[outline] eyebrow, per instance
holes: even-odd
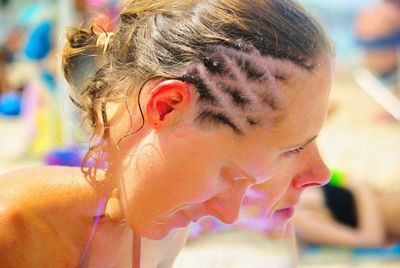
[[[288,149],[287,147],[287,150],[295,148],[304,147],[305,147],[314,141],[319,136],[317,135],[316,135],[312,137],[303,143],[289,147]]]

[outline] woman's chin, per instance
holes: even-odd
[[[177,214],[167,219],[159,220],[155,220],[146,223],[142,222],[141,226],[142,228],[138,227],[140,226],[136,224],[136,228],[132,228],[138,236],[147,238],[153,240],[159,240],[163,239],[169,235],[173,230],[184,228],[190,224],[190,220],[180,214]]]
[[[155,225],[157,226],[152,226],[152,227],[145,230],[139,232],[135,232],[135,234],[141,237],[142,237],[153,240],[161,240],[168,236],[173,230],[180,228],[185,228],[183,227],[177,227],[161,225]]]
[[[135,235],[140,237],[152,240],[161,240],[165,238],[170,232],[170,230],[167,230],[155,227],[156,228],[151,228],[147,229],[139,230],[136,229],[134,232]]]
[[[151,231],[142,235],[138,234],[139,236],[152,240],[161,240],[168,236],[170,232],[171,231],[165,232],[159,232]]]

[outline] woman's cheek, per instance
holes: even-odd
[[[184,191],[185,199],[190,201],[194,203],[201,203],[206,201],[212,198],[222,192],[226,190],[229,186],[229,182],[224,178],[223,178],[219,169],[215,167],[211,166],[205,166],[187,171],[192,174],[190,178],[186,178],[185,183],[180,185],[185,185],[182,190]]]
[[[276,174],[280,164],[279,158],[273,155],[269,155],[265,153],[264,154],[244,155],[237,161],[238,165],[245,174],[242,174],[249,177],[256,184],[263,183],[269,180]]]

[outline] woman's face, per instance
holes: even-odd
[[[193,113],[189,112],[172,127],[160,130],[145,127],[142,131],[128,137],[121,142],[119,151],[110,152],[111,165],[109,173],[119,179],[121,199],[125,215],[130,226],[138,235],[154,239],[162,239],[173,229],[187,226],[192,221],[196,221],[205,216],[211,215],[226,223],[232,223],[237,219],[243,198],[247,190],[254,185],[261,185],[267,194],[267,206],[270,211],[294,207],[302,190],[307,186],[325,184],[329,178],[329,171],[320,157],[315,141],[325,119],[327,110],[331,75],[330,64],[328,60],[310,72],[291,65],[290,77],[279,83],[288,107],[280,121],[273,129],[261,126],[249,128],[245,135],[238,135],[226,126],[204,126],[193,122]],[[193,103],[193,110],[199,103]],[[284,199],[284,203],[279,202]]]

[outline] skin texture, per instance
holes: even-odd
[[[100,170],[97,178],[101,183],[94,183],[83,176],[79,169],[57,167],[31,169],[10,173],[1,178],[0,193],[0,263],[6,267],[40,267],[46,265],[57,267],[75,267],[79,262],[91,233],[95,216],[102,216],[86,255],[85,266],[94,267],[113,265],[122,266],[131,264],[132,240],[132,230],[142,238],[163,239],[159,244],[150,243],[143,257],[152,255],[163,268],[171,265],[187,234],[181,227],[206,215],[212,215],[227,223],[236,221],[245,191],[256,184],[268,193],[267,209],[272,212],[295,204],[302,190],[312,184],[325,184],[329,177],[329,172],[320,157],[314,139],[320,130],[326,115],[330,84],[330,60],[323,60],[314,70],[308,71],[289,62],[281,62],[290,75],[283,81],[277,82],[282,94],[282,107],[291,107],[280,111],[278,123],[244,127],[242,136],[227,126],[196,121],[196,117],[202,107],[196,98],[195,90],[192,84],[176,80],[157,80],[148,84],[141,96],[141,105],[144,111],[145,124],[137,133],[125,137],[125,133],[132,132],[142,121],[136,110],[129,116],[124,105],[117,103],[106,107],[110,122],[110,136],[103,148],[108,154],[109,167],[104,178]],[[101,198],[105,198],[107,202],[104,211],[96,211]],[[173,236],[166,236],[176,229],[180,231]],[[143,239],[142,249],[146,248],[147,239]],[[136,98],[132,98],[129,107],[133,107]]]
[[[97,202],[103,192],[98,189],[91,187],[83,177],[79,169],[63,168],[31,168],[8,173],[0,177],[0,267],[73,267],[77,264],[80,254],[84,247],[96,208]]]
[[[36,167],[11,172],[0,176],[0,267],[14,268],[35,267],[79,267],[109,267],[130,267],[132,260],[132,230],[123,222],[117,222],[106,217],[103,210],[98,210],[99,203],[104,198],[110,198],[106,210],[113,206],[114,194],[109,192],[107,185],[98,185],[92,184],[83,175],[79,168],[63,167]],[[185,243],[188,233],[186,229],[179,229],[163,240],[157,241],[142,239],[142,267],[148,267],[167,268],[171,267],[176,256]],[[87,243],[93,229],[95,216],[100,216],[100,220],[90,244]],[[84,259],[81,259],[87,245],[89,246]],[[102,178],[102,172],[98,170],[98,178]]]
[[[272,211],[295,205],[303,189],[311,185],[322,185],[329,180],[329,171],[321,159],[314,139],[320,130],[325,119],[330,86],[331,69],[329,60],[325,59],[311,72],[287,62],[283,62],[291,74],[285,81],[279,82],[286,104],[290,109],[273,129],[267,124],[248,129],[245,135],[237,135],[232,129],[222,126],[205,128],[193,123],[200,106],[195,100],[191,86],[176,80],[156,81],[146,88],[142,96],[142,104],[146,109],[144,127],[134,135],[123,138],[120,133],[126,133],[131,125],[135,126],[140,124],[140,117],[125,117],[116,121],[110,113],[111,122],[110,139],[107,149],[110,158],[115,160],[110,166],[108,177],[114,179],[119,188],[123,216],[138,235],[155,239],[160,239],[166,236],[172,229],[186,226],[191,221],[195,221],[207,215],[215,216],[225,223],[233,223],[237,218],[245,191],[255,184],[261,184],[270,197],[267,206]],[[175,107],[169,106],[167,114],[164,109],[159,108],[173,102]],[[113,109],[115,114],[121,114],[122,107]],[[296,152],[312,139],[300,154]]]

